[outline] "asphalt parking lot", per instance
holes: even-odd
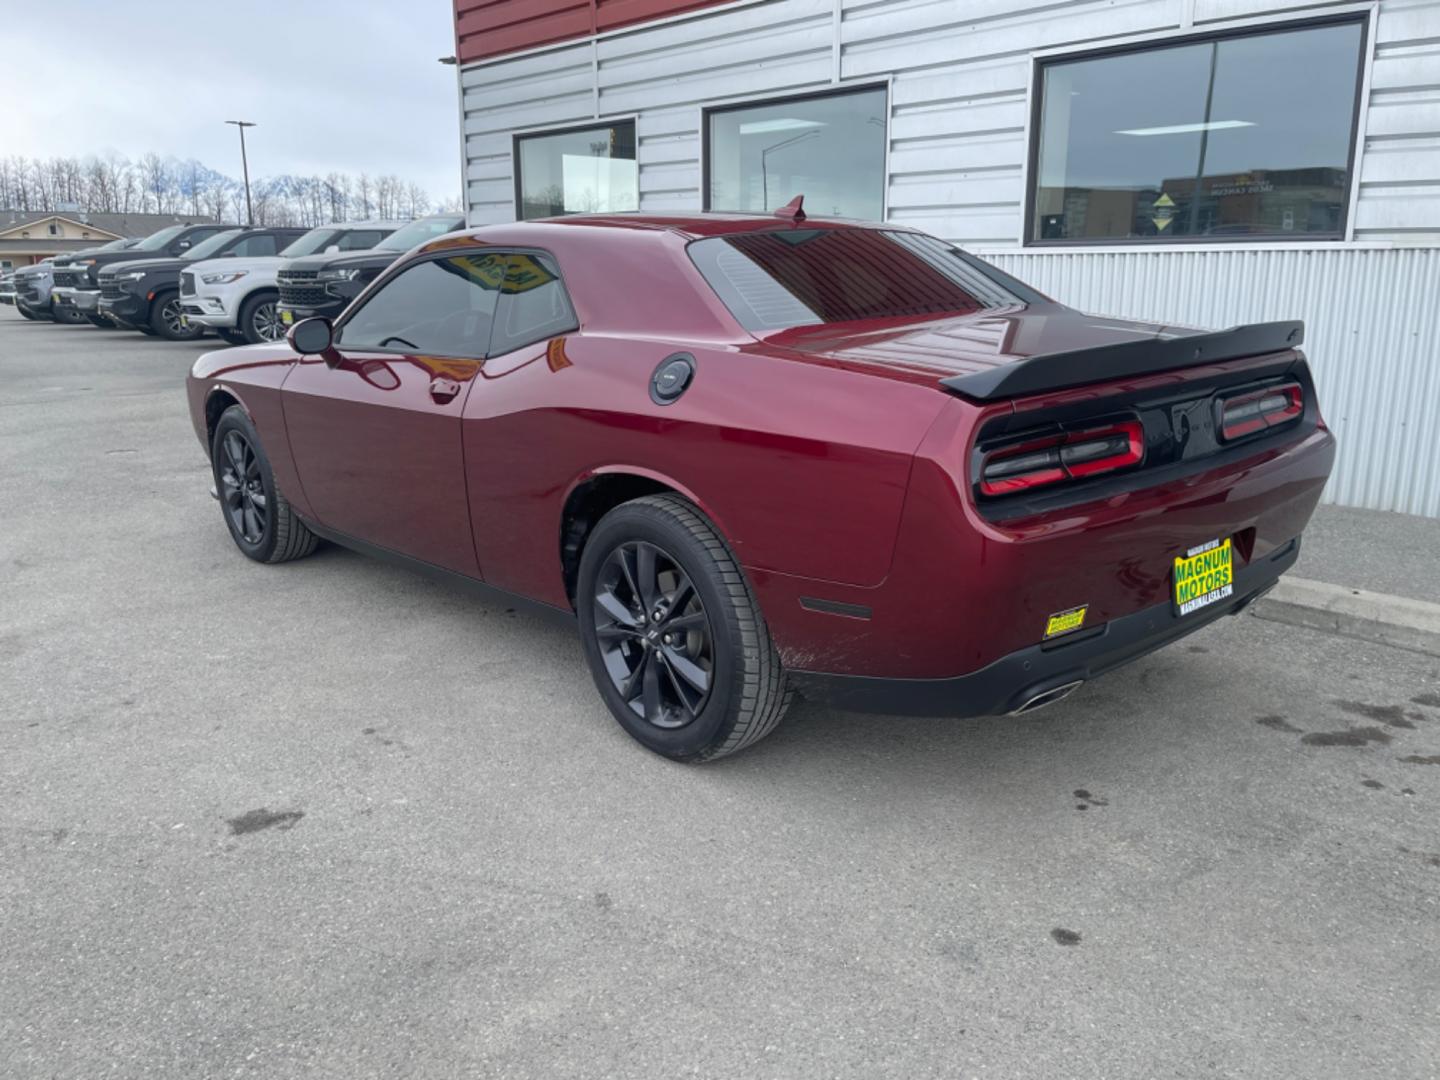
[[[124,332],[28,323],[0,307],[0,1077],[740,1077],[1434,1077],[1440,1060],[1440,660],[1244,617],[1225,621],[1027,718],[958,722],[855,716],[802,704],[775,736],[738,757],[695,769],[647,755],[613,724],[595,696],[573,636],[333,547],[285,567],[259,567],[238,555],[208,494],[208,470],[185,413],[182,375],[207,342],[176,346]]]

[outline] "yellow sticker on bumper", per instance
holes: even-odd
[[[1048,619],[1043,639],[1048,639],[1082,628],[1088,609],[1088,604],[1050,615]]]

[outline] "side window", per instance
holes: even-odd
[[[490,345],[490,355],[498,355],[575,330],[578,322],[553,260],[548,256],[516,252],[506,257],[506,270]]]
[[[244,239],[231,249],[232,254],[239,256],[268,256],[277,254],[277,240],[273,234],[256,234]]]
[[[351,230],[343,234],[338,241],[338,245],[341,251],[365,250],[373,247],[383,238],[382,233],[377,230]]]
[[[483,252],[425,260],[411,265],[379,289],[341,327],[338,340],[343,349],[382,349],[430,355],[483,359],[487,352],[498,298],[509,267],[504,254]]]

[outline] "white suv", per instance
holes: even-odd
[[[180,278],[181,311],[188,322],[212,328],[230,344],[252,344],[282,339],[286,330],[276,314],[278,269],[287,259],[324,252],[356,251],[370,249],[405,223],[386,221],[336,223],[310,230],[275,255],[230,257],[201,262],[182,271]]]

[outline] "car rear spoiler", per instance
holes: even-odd
[[[1279,321],[1242,325],[1221,331],[1166,338],[1156,337],[1054,353],[1038,354],[1013,364],[1003,364],[984,371],[940,379],[941,386],[972,400],[983,402],[1064,389],[1097,382],[1148,375],[1181,368],[1281,351],[1301,345],[1305,329],[1302,321]]]

